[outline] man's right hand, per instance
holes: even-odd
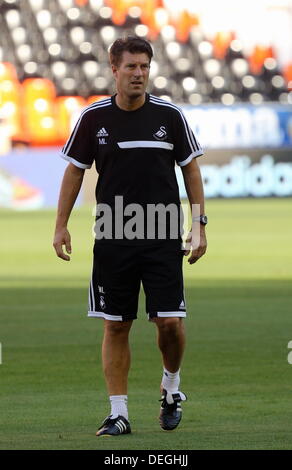
[[[61,229],[56,229],[54,239],[53,245],[56,252],[57,256],[66,261],[70,261],[70,256],[66,255],[63,250],[63,246],[65,246],[66,252],[70,255],[72,251],[71,246],[71,237],[69,232],[66,227]]]

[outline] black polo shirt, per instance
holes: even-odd
[[[115,225],[115,213],[117,209],[117,196],[119,203],[123,202],[123,208],[132,204],[138,204],[146,211],[147,206],[161,204],[165,206],[173,204],[180,208],[179,191],[175,173],[175,164],[182,166],[186,165],[194,158],[203,154],[202,149],[189,126],[180,108],[166,101],[146,93],[146,98],[143,106],[134,111],[126,111],[119,108],[115,101],[115,95],[90,105],[82,112],[69,139],[62,149],[61,156],[78,167],[86,169],[91,167],[94,161],[99,175],[96,188],[97,209],[100,204],[105,204],[111,208],[113,217],[113,225]],[[117,241],[122,237],[113,234],[113,238]],[[131,218],[128,213],[123,223]],[[143,242],[135,239],[130,242],[136,241]]]

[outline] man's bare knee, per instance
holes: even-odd
[[[104,323],[105,332],[108,334],[115,336],[119,336],[128,335],[129,332],[132,325],[132,321],[127,321],[125,322],[121,321],[117,321],[105,320]]]
[[[171,335],[175,335],[179,334],[182,330],[183,326],[182,318],[176,317],[168,317],[164,318],[159,318],[155,319],[155,322],[158,328],[160,333],[165,334]]]

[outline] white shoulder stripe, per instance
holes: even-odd
[[[89,111],[112,105],[111,104],[111,98],[107,98],[94,103],[86,107],[80,115],[78,120],[72,133],[64,146],[62,150],[64,154],[68,153],[71,147],[79,127],[82,119],[85,114]]]
[[[150,102],[157,105],[169,107],[178,111],[181,117],[184,124],[185,129],[189,144],[192,151],[193,152],[195,152],[199,150],[202,150],[200,145],[196,140],[195,136],[190,128],[188,123],[181,109],[177,106],[173,104],[159,98],[155,97],[152,95],[150,95]]]
[[[84,109],[81,113],[80,117],[82,117],[82,115],[91,110],[100,107],[111,105],[111,98],[106,98],[92,103],[84,108]]]
[[[150,102],[154,104],[169,107],[178,111],[182,118],[186,132],[189,144],[193,152],[194,152],[200,149],[201,151],[201,148],[198,142],[197,142],[193,133],[189,126],[189,125],[181,109],[177,106],[173,104],[152,96],[151,94]]]

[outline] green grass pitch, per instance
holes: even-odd
[[[207,230],[209,245],[207,255],[192,267],[185,260],[185,287],[188,311],[187,326],[187,346],[183,364],[181,388],[190,398],[183,406],[184,415],[180,428],[170,433],[161,431],[158,422],[161,362],[156,343],[155,326],[146,320],[143,292],[140,299],[139,319],[135,322],[131,334],[132,366],[129,378],[129,410],[133,433],[119,438],[97,439],[95,430],[109,410],[100,362],[100,349],[103,325],[101,320],[87,318],[87,288],[91,267],[92,238],[91,234],[92,218],[90,209],[74,210],[70,225],[73,247],[72,261],[67,263],[55,258],[52,245],[55,212],[51,211],[18,213],[1,210],[0,253],[0,340],[2,347],[2,363],[0,367],[0,449],[150,449],[292,449],[292,366],[288,361],[288,342],[292,340],[291,300],[292,296],[291,199],[207,200],[207,212],[210,220]]]

